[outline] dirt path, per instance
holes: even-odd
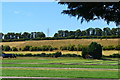
[[[55,64],[68,65],[120,65],[120,64],[87,64],[75,63],[0,63],[1,64]]]
[[[120,70],[118,69],[110,69],[98,68],[54,68],[42,67],[0,67],[1,68],[19,68],[22,69],[22,68],[26,69],[24,68],[29,69],[71,69],[84,70]]]
[[[5,78],[10,79],[17,79],[15,80],[20,79],[47,79],[50,80],[48,79],[53,80],[119,80],[117,79],[100,79],[88,78],[57,78],[53,77],[55,78],[51,77],[0,77],[1,78],[7,79]]]

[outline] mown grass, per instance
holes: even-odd
[[[115,60],[110,59],[112,60],[94,60],[78,58],[70,57],[72,58],[66,58],[62,57],[56,58],[42,57],[44,58],[36,57],[19,57],[15,59],[3,59],[2,62],[3,63],[2,66],[5,67],[50,67],[55,68],[53,67],[60,68],[107,68],[114,69],[112,68],[117,69],[118,67],[118,65],[110,65],[113,64],[118,64],[118,60],[117,59]],[[8,63],[9,64],[4,64],[4,63]],[[25,64],[20,64],[23,63]],[[87,65],[88,64],[90,65]]]
[[[50,69],[46,70],[47,69],[43,70],[33,70],[29,69],[31,70],[26,69],[28,70],[24,70],[20,69],[22,70],[12,69],[4,69],[3,68],[2,73],[3,71],[2,76],[16,76],[21,77],[19,76],[26,77],[56,77],[71,78],[114,78],[118,79],[118,71],[108,71],[110,70],[105,71],[101,70],[103,71],[98,71],[96,70],[97,71],[87,70],[67,70],[69,69],[65,70],[57,70],[59,69],[55,70],[48,70]]]
[[[60,57],[56,58],[48,57],[19,57],[15,58],[6,58],[2,59],[2,63],[72,63],[87,64],[118,64],[118,59],[116,58],[111,58],[103,60],[99,60],[95,59],[97,60],[93,59],[85,59],[77,57]]]
[[[99,68],[112,69],[118,69],[118,65],[81,65],[83,64],[79,65],[69,65],[55,64],[2,64],[2,67],[43,67],[47,68],[45,67],[50,68]]]
[[[18,63],[16,64],[2,64],[2,76],[9,76],[26,77],[53,77],[70,78],[113,78],[111,79],[115,78],[118,79],[118,71],[116,70],[106,70],[109,69],[117,69],[118,67],[118,65],[110,65],[111,64],[118,64],[118,60],[117,59],[103,60],[94,60],[78,58],[71,57],[67,58],[61,57],[57,58],[43,57],[19,57],[15,59],[6,58],[8,59],[2,59],[2,63]],[[54,69],[55,68],[95,68],[93,69]],[[85,64],[103,64],[101,65],[83,65]],[[22,68],[4,68],[6,67],[24,67]],[[50,63],[65,63],[63,64],[48,64]],[[74,65],[77,63],[82,64],[80,65]],[[42,67],[40,68],[31,68],[33,67]],[[104,68],[102,69],[94,69],[96,68]],[[26,64],[19,64],[21,63],[28,63]],[[30,68],[25,68],[27,67],[32,67]],[[41,63],[42,64],[37,64],[37,63]],[[53,69],[49,69],[49,68],[53,68]],[[107,65],[108,63],[109,65]],[[34,64],[31,64],[32,63]],[[45,68],[46,67],[48,68]]]

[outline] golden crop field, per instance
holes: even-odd
[[[9,45],[11,47],[15,47],[19,48],[27,45],[34,46],[35,46],[50,45],[54,47],[55,47],[59,48],[60,46],[71,45],[69,44],[74,45],[78,45],[79,44],[84,45],[88,45],[92,42],[96,42],[101,44],[102,46],[115,45],[113,46],[118,45],[118,43],[119,39],[101,39],[103,40],[99,39],[64,39],[62,40],[40,40],[26,41],[11,42],[0,42],[0,45]]]
[[[27,53],[35,54],[48,53],[46,54],[50,53],[54,53],[58,51],[4,51],[4,53],[8,53],[9,55],[9,53],[18,54],[29,54]],[[116,50],[110,50],[108,51],[102,51],[103,55],[104,55],[108,56],[119,52]],[[74,54],[81,55],[82,52],[80,51],[61,51],[63,55],[64,54]]]

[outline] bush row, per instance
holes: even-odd
[[[57,48],[55,48],[49,45],[42,46],[36,47],[30,46],[26,46],[22,48],[19,48],[19,49],[15,47],[10,48],[12,47],[8,46],[3,46],[2,44],[2,50],[5,51],[48,51],[57,50]]]
[[[114,54],[107,56],[102,56],[104,57],[115,58],[120,58],[120,54],[118,53],[114,53]]]
[[[83,57],[81,55],[73,54],[63,54],[60,52],[55,52],[57,53],[53,53],[45,54],[47,53],[35,54],[28,53],[26,54],[14,54],[18,57]],[[116,53],[108,56],[103,55],[103,57],[114,58],[120,58],[120,54]]]
[[[83,51],[81,50],[87,46],[77,45],[69,45],[67,46],[62,46],[61,45],[60,50],[62,50],[75,51]],[[111,46],[103,46],[102,49],[105,50],[120,50],[120,45],[115,46],[109,45]]]
[[[40,46],[38,47],[30,46],[26,46],[22,48],[11,47],[9,46],[3,46],[2,44],[2,50],[5,51],[49,51],[58,50],[58,48],[53,47],[49,45]],[[60,50],[64,50],[73,51],[82,51],[82,49],[86,46],[83,46],[79,44],[80,45],[74,45],[62,46],[61,45]],[[102,49],[105,50],[120,50],[120,45],[114,46],[110,45],[112,46],[103,46]]]
[[[74,45],[62,46],[61,45],[60,50],[64,50],[73,51],[82,51],[82,48],[85,46],[83,46],[79,44],[80,45]]]
[[[120,50],[120,45],[114,46],[110,45],[112,46],[105,46],[104,45],[103,50]]]
[[[82,57],[80,55],[74,54],[63,54],[60,52],[55,52],[57,53],[53,53],[45,54],[47,53],[35,54],[30,54],[32,53],[24,54],[16,54],[16,56],[23,57],[57,57],[55,58],[60,57]]]

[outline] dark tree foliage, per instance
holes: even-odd
[[[7,45],[5,46],[2,45],[2,51],[10,51],[11,50],[10,46]]]
[[[84,47],[82,50],[82,57],[85,58],[86,58],[86,56],[88,53],[88,47]]]
[[[105,20],[108,24],[111,22],[117,23],[116,24],[117,26],[120,25],[120,2],[59,2],[59,4],[66,5],[67,5],[67,10],[62,10],[64,11],[61,13],[65,14],[69,14],[67,15],[72,16],[77,17],[77,19],[81,19],[81,24],[84,20],[88,22],[92,20],[101,19]]]
[[[31,46],[26,46],[21,50],[24,51],[29,51]]]
[[[120,45],[117,45],[115,48],[115,50],[120,50]]]
[[[101,45],[96,43],[97,42],[92,42],[89,46],[82,49],[82,57],[85,58],[90,58],[91,57],[95,59],[100,59],[102,56],[102,46]]]
[[[12,51],[17,51],[19,50],[15,47],[12,47]]]
[[[88,47],[88,52],[92,57],[96,59],[100,59],[102,56],[102,46],[101,45],[96,43],[97,42],[92,42]]]
[[[52,55],[56,58],[61,56],[63,54],[61,52],[57,52]]]

